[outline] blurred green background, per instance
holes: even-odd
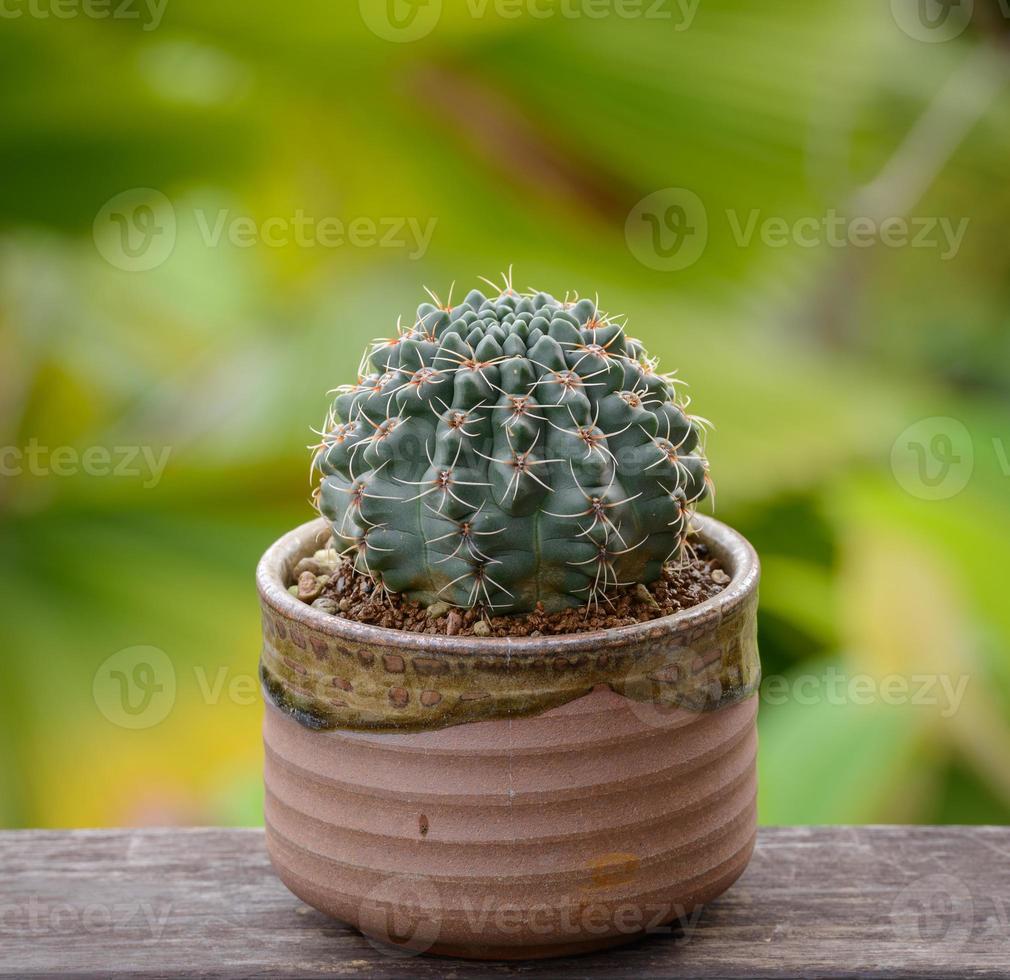
[[[594,295],[690,385],[696,410],[717,424],[709,443],[720,516],[752,538],[764,560],[760,631],[767,690],[761,712],[761,817],[764,822],[1006,822],[1010,814],[1010,611],[1005,556],[1010,534],[1010,184],[1010,60],[1005,3],[859,0],[833,5],[795,1],[449,0],[221,4],[212,0],[114,0],[111,7],[11,0],[0,23],[0,466],[0,670],[0,826],[260,823],[261,712],[253,681],[260,638],[253,570],[260,553],[285,530],[310,518],[307,448],[333,386],[352,379],[365,343],[411,315],[426,286],[457,295],[514,264],[515,286]],[[116,683],[137,687],[118,705]]]

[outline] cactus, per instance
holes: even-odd
[[[519,294],[508,283],[493,299],[474,289],[459,306],[422,303],[412,326],[367,351],[357,383],[337,389],[312,464],[322,477],[313,499],[339,539],[355,557],[355,567],[385,587],[427,606],[439,602],[509,614],[530,611],[540,602],[547,611],[605,601],[608,589],[658,579],[664,564],[682,553],[693,508],[708,490],[707,462],[699,445],[704,421],[690,415],[673,377],[658,374],[642,345],[588,299],[561,303],[543,292]]]

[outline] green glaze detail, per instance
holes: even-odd
[[[338,540],[356,555],[356,567],[389,588],[425,605],[442,600],[461,607],[486,606],[498,613],[529,612],[539,601],[549,611],[596,602],[615,585],[657,580],[664,563],[679,556],[694,507],[708,490],[707,462],[700,448],[700,427],[669,375],[660,375],[640,343],[590,301],[560,302],[545,293],[522,295],[509,288],[491,299],[475,289],[456,307],[421,304],[413,326],[374,346],[366,355],[358,382],[337,390],[312,466],[321,475],[316,500]]]
[[[470,722],[534,714],[576,699],[602,683],[639,704],[642,712],[663,712],[675,707],[691,710],[712,710],[754,695],[761,679],[756,639],[756,590],[725,609],[716,605],[689,625],[673,632],[661,620],[629,642],[625,630],[608,630],[582,649],[551,654],[548,643],[536,652],[510,653],[475,643],[471,653],[419,646],[430,637],[418,637],[418,650],[330,636],[264,607],[264,645],[260,669],[265,691],[274,704],[310,728],[400,732],[434,729]]]

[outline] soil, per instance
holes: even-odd
[[[415,633],[469,636],[543,636],[581,633],[645,622],[689,608],[721,592],[730,583],[730,577],[701,541],[693,543],[694,555],[678,566],[666,565],[660,578],[648,586],[639,585],[613,591],[598,606],[574,608],[552,613],[544,612],[539,604],[533,612],[515,615],[493,615],[478,609],[458,609],[443,602],[428,608],[377,587],[371,579],[355,571],[350,563],[332,551],[321,551],[299,563],[295,571],[296,584],[289,591],[321,611],[363,623]]]

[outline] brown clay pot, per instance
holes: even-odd
[[[482,958],[528,958],[564,955],[612,946],[671,923],[688,923],[743,872],[751,854],[756,830],[757,557],[743,537],[711,518],[697,518],[703,538],[733,578],[720,595],[680,614],[629,627],[565,637],[507,639],[418,635],[362,625],[314,610],[287,593],[292,568],[328,535],[318,521],[285,535],[264,557],[257,572],[264,622],[266,832],[271,859],[281,879],[300,899],[397,950]]]

